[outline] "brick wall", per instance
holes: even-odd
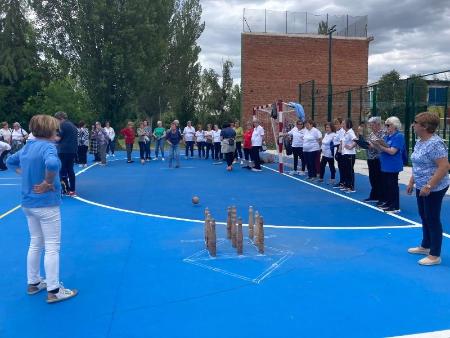
[[[241,37],[241,63],[242,107],[244,122],[250,120],[253,106],[267,104],[280,99],[285,101],[298,100],[298,84],[314,79],[317,87],[326,95],[326,91],[328,80],[328,36],[310,35],[281,35],[254,33],[243,33]],[[364,38],[355,38],[333,37],[332,52],[332,84],[341,91],[351,88],[367,85],[368,77],[368,51],[370,39]],[[327,120],[327,107],[322,105],[316,106],[315,118],[320,124]],[[337,111],[333,116],[347,117],[342,112]],[[307,104],[305,105],[306,115],[310,117]]]

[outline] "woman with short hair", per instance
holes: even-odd
[[[211,158],[214,159],[214,155],[213,138],[213,133],[212,126],[211,124],[207,124],[207,129],[205,132],[205,139],[206,155],[205,159],[209,159],[209,154],[211,151]]]
[[[11,154],[12,154],[18,151],[24,146],[28,136],[28,134],[21,126],[17,121],[13,125],[13,129],[11,132]]]
[[[450,166],[448,160],[448,149],[444,142],[435,132],[440,123],[440,119],[436,114],[428,112],[423,112],[416,116],[413,124],[414,132],[419,138],[415,145],[411,158],[413,170],[407,189],[407,194],[412,194],[415,188],[418,209],[422,222],[422,241],[420,246],[408,249],[409,254],[424,254],[427,256],[417,262],[422,265],[436,265],[441,263],[441,250],[443,233],[442,224],[440,218],[442,203],[444,197],[449,187],[450,181],[448,173]]]
[[[236,137],[235,139],[236,143],[235,160],[240,160],[242,164],[243,155],[242,152],[243,131],[243,129],[240,125],[240,123],[237,119],[234,124],[234,129],[236,133]]]
[[[264,142],[264,138],[265,134],[264,129],[260,124],[259,120],[254,120],[253,123],[253,130],[251,139],[252,147],[251,153],[254,166],[251,170],[255,172],[259,172],[262,171],[261,168],[261,162],[259,154],[261,150],[262,146]]]
[[[79,167],[86,167],[87,165],[87,153],[89,145],[89,132],[84,121],[80,121],[78,126],[77,143],[78,143],[77,156]]]
[[[320,142],[322,138],[322,133],[318,129],[314,127],[315,123],[312,119],[308,119],[305,124],[305,130],[303,138],[303,154],[305,159],[308,172],[308,180],[314,180],[317,176],[316,158],[320,151]]]
[[[294,170],[288,174],[295,175],[293,174],[303,175],[305,174],[306,162],[303,155],[303,142],[305,130],[303,121],[298,120],[295,127],[292,128],[288,133],[292,138],[292,148],[294,164]],[[302,170],[298,172],[298,162],[299,158],[301,162],[301,166]]]
[[[162,126],[162,121],[157,121],[157,128],[154,129],[153,135],[155,139],[155,159],[158,160],[159,158],[159,151],[161,151],[161,157],[164,162],[164,147],[166,131],[165,130]]]
[[[205,132],[201,124],[199,124],[197,128],[198,128],[195,134],[195,139],[197,146],[198,152],[198,156],[200,159],[205,158]]]
[[[364,199],[364,202],[378,202],[382,200],[382,177],[380,159],[380,151],[369,143],[367,151],[367,160],[369,175],[369,180],[371,187],[370,193],[368,198]],[[368,140],[375,140],[383,139],[384,135],[382,129],[382,122],[380,117],[374,116],[369,119],[369,125],[371,132],[368,136]]]
[[[149,122],[146,120],[144,120],[143,123],[144,127],[145,139],[144,147],[145,157],[145,161],[147,162],[151,161],[151,146],[152,128],[150,124],[149,126]]]
[[[233,167],[232,166],[234,160],[234,156],[236,148],[235,142],[236,132],[232,127],[230,123],[225,123],[221,131],[221,151],[224,155],[226,160],[227,166],[227,171],[232,171]]]
[[[106,150],[108,145],[109,139],[108,135],[104,129],[103,129],[101,124],[98,120],[95,124],[95,128],[93,132],[93,138],[97,141],[98,151],[100,159],[100,165],[105,167],[106,163]]]
[[[1,123],[0,136],[0,141],[2,141],[11,145],[11,137],[12,131],[9,127],[9,126],[8,122],[5,121]]]
[[[109,139],[106,151],[107,156],[109,156],[109,153],[111,153],[111,156],[115,157],[115,132],[113,128],[111,126],[109,121],[107,121],[106,120],[104,129],[107,134]]]
[[[342,172],[339,174],[342,175],[343,186],[341,190],[347,193],[355,193],[355,183],[354,166],[356,159],[356,143],[357,137],[353,130],[353,122],[349,119],[345,119],[342,123],[342,127],[346,133],[342,136],[340,150],[341,148],[341,168]]]
[[[384,201],[377,206],[387,212],[396,213],[400,212],[400,204],[398,178],[401,171],[403,171],[403,160],[404,152],[406,152],[404,135],[400,133],[401,123],[397,117],[393,116],[385,120],[386,134],[384,137],[384,142],[372,142],[370,143],[380,150],[380,159],[383,187],[384,187],[383,196]]]
[[[212,135],[213,135],[214,155],[214,160],[221,163],[220,160],[224,159],[223,158],[223,156],[221,152],[221,139],[220,137],[221,131],[216,123],[215,125],[214,123],[214,129]]]
[[[30,241],[27,258],[27,277],[28,281],[27,294],[33,295],[47,289],[47,303],[53,303],[65,300],[77,295],[78,291],[64,288],[59,279],[61,231],[61,214],[60,210],[61,198],[61,184],[58,176],[61,165],[55,144],[56,134],[60,124],[57,119],[47,115],[34,115],[30,121],[29,127],[35,138],[31,140],[18,152],[8,158],[7,164],[22,175],[22,208],[27,218],[30,237]],[[44,265],[46,277],[44,281],[40,274],[41,256],[43,250],[45,250]]]
[[[325,171],[326,165],[328,164],[330,171],[331,176],[330,177],[330,183],[332,186],[335,182],[335,175],[336,171],[334,163],[334,145],[335,129],[333,124],[326,122],[325,125],[325,135],[322,140],[321,144],[322,156],[320,164],[320,177],[319,182],[323,182]]]

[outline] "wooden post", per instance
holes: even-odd
[[[207,246],[207,229],[208,225],[207,225],[209,213],[209,210],[210,209],[206,208],[204,214],[205,214],[204,231],[204,236],[205,246]]]
[[[260,254],[264,254],[264,221],[262,216],[259,217],[258,228],[258,250]]]
[[[255,211],[254,231],[254,243],[257,247],[259,238],[258,236],[259,228],[258,226],[259,222],[259,218],[260,216],[258,211]]]
[[[228,207],[227,210],[227,239],[231,239],[231,207]]]
[[[237,251],[238,255],[242,255],[243,253],[243,237],[242,222],[242,218],[239,217],[238,219],[237,232]]]
[[[214,219],[211,219],[209,223],[210,237],[208,242],[209,246],[209,252],[212,257],[216,257],[217,253],[217,246],[216,228],[216,224]]]
[[[249,208],[249,218],[248,222],[249,230],[248,236],[251,241],[253,241],[254,235],[254,221],[253,208],[251,205]]]
[[[237,228],[236,224],[237,220],[237,211],[235,206],[232,207],[231,220],[232,220],[231,227],[231,233],[232,247],[235,248],[237,247],[237,240],[236,242],[237,236]]]

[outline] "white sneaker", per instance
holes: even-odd
[[[259,169],[253,168],[251,170],[255,172],[260,172],[263,170]]]
[[[47,285],[44,279],[41,278],[41,279],[39,283],[40,284],[34,285],[29,284],[27,290],[27,294],[29,295],[33,295],[38,293],[43,290],[47,288]]]
[[[299,171],[298,175],[299,174],[301,176],[305,176],[306,175],[304,171]]]
[[[164,161],[165,161],[165,158],[163,156],[161,160]]]
[[[81,164],[79,164],[78,167],[81,168],[84,166]]]
[[[288,175],[289,173],[289,175],[293,175],[297,174],[297,171],[289,171]]]
[[[47,301],[47,303],[54,303],[66,300],[70,298],[75,297],[78,293],[78,291],[74,289],[75,290],[72,290],[64,288],[62,284],[61,284],[57,293],[54,293],[48,292]]]

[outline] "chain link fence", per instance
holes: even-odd
[[[367,37],[367,32],[368,16],[335,15],[323,14],[319,15],[306,12],[300,12],[280,11],[261,9],[243,9],[243,32],[264,33],[291,34],[309,34],[326,35],[328,28],[336,25],[336,31],[333,35],[349,37]]]
[[[299,84],[299,102],[303,105],[307,118],[311,118],[321,125],[338,117],[352,119],[354,123],[358,122],[363,124],[372,116],[380,116],[384,120],[391,116],[397,116],[402,123],[408,148],[411,150],[414,146],[416,138],[412,128],[412,123],[417,114],[424,111],[430,111],[438,114],[441,122],[437,132],[449,145],[450,141],[450,70],[422,75],[417,75],[396,81],[385,81],[362,87],[353,85],[341,86],[333,86],[329,88],[327,84],[320,84],[313,80]]]

